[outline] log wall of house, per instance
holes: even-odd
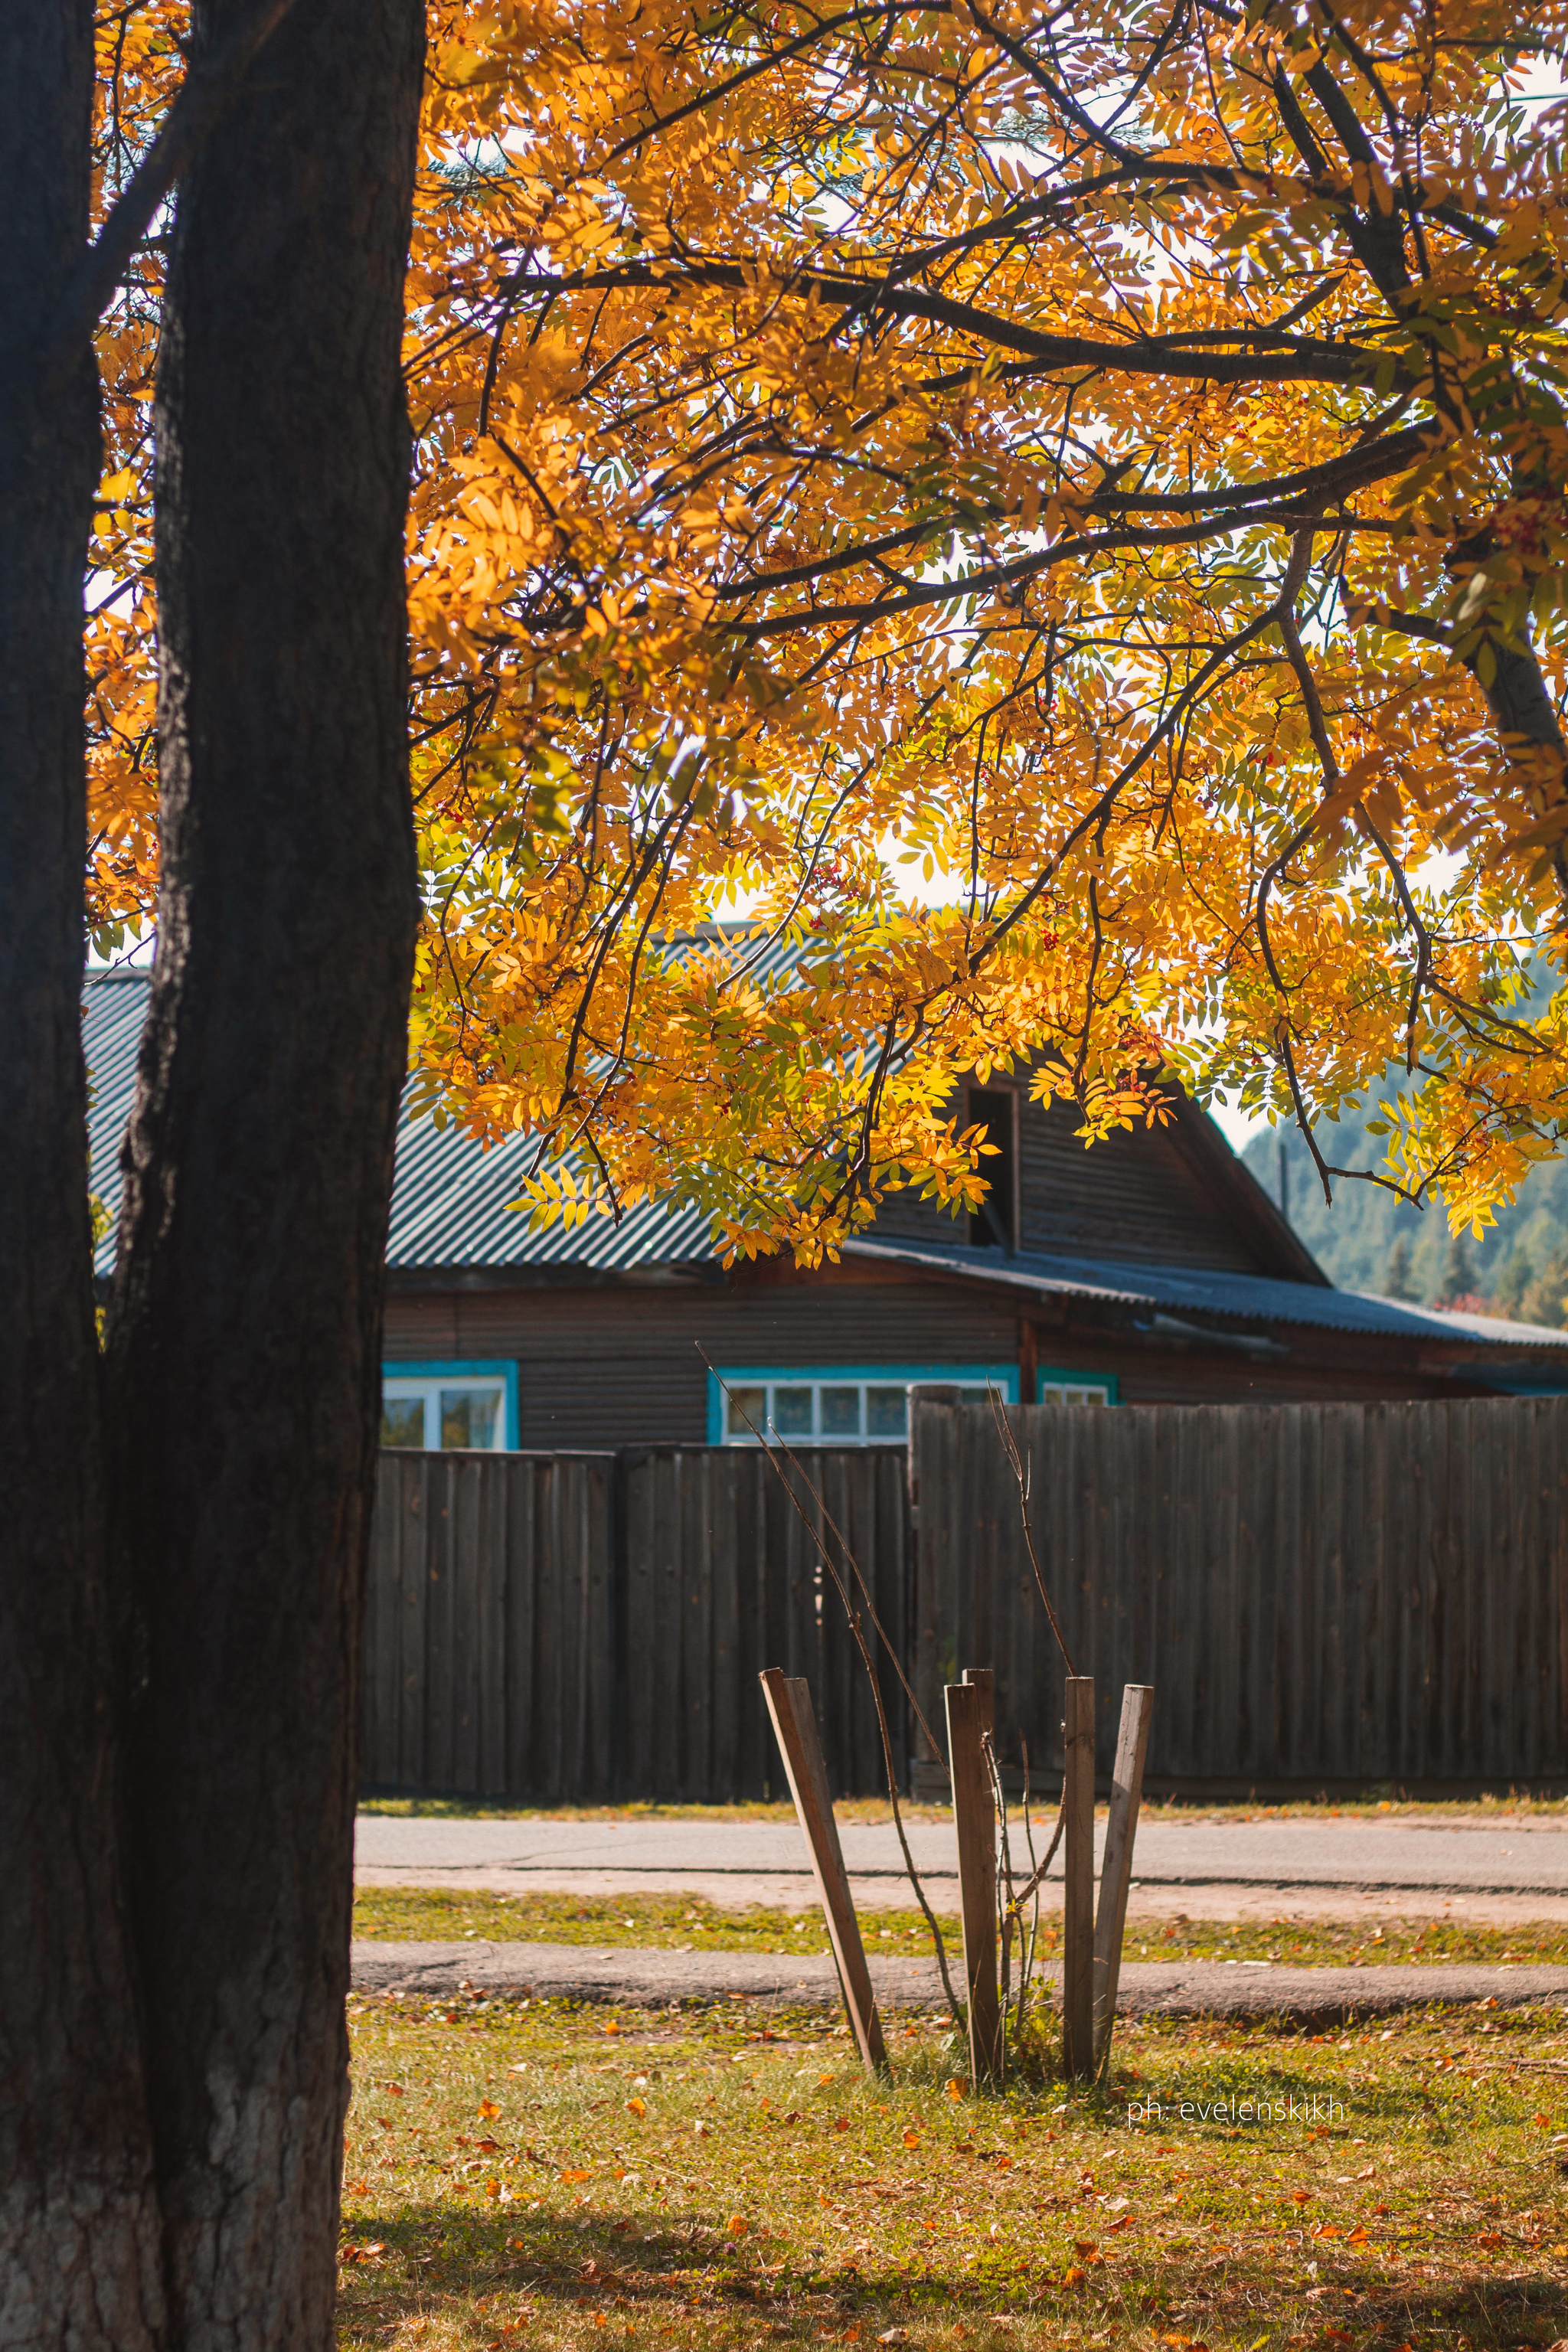
[[[545,1450],[704,1444],[707,1436],[707,1375],[700,1348],[717,1367],[1019,1362],[1031,1345],[1040,1366],[1115,1377],[1123,1404],[1282,1402],[1420,1398],[1476,1392],[1442,1365],[1425,1366],[1407,1343],[1366,1340],[1303,1327],[1279,1328],[1285,1355],[1260,1358],[1109,1329],[1021,1316],[1016,1297],[989,1296],[975,1283],[857,1276],[847,1264],[823,1276],[752,1269],[729,1281],[392,1290],[386,1305],[387,1360],[512,1360],[520,1366],[520,1444]]]
[[[1014,1090],[1018,1121],[1019,1248],[1029,1251],[1134,1263],[1190,1265],[1244,1274],[1291,1274],[1296,1268],[1276,1262],[1268,1232],[1237,1215],[1236,1192],[1257,1191],[1249,1172],[1227,1163],[1223,1191],[1204,1165],[1197,1130],[1200,1115],[1187,1107],[1171,1126],[1115,1131],[1088,1150],[1079,1132],[1082,1117],[1072,1105],[1034,1103],[1021,1087]],[[878,1236],[948,1244],[969,1239],[967,1220],[956,1221],[939,1204],[910,1195],[892,1195],[875,1223]]]

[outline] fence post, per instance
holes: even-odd
[[[1088,2080],[1093,2070],[1094,1905],[1094,1681],[1082,1675],[1067,1679],[1064,1737],[1065,1873],[1063,1955],[1063,2068],[1069,2080]]]
[[[759,1675],[802,1830],[806,1838],[850,2025],[868,2071],[886,2065],[886,2051],[833,1811],[821,1746],[806,1679],[787,1677],[778,1668],[767,1668]]]
[[[1154,1695],[1152,1685],[1125,1685],[1109,1812],[1094,1938],[1094,2061],[1097,2071],[1105,2063],[1113,2031],[1132,1856]]]
[[[1000,2082],[1003,2070],[1003,2042],[997,1976],[994,1800],[982,1740],[989,1729],[993,1702],[990,1672],[972,1672],[963,1683],[945,1685],[947,1727],[960,1879],[972,2081],[976,2084]]]

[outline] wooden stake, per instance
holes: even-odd
[[[1097,2072],[1104,2065],[1112,2035],[1135,1834],[1154,1695],[1152,1686],[1127,1685],[1124,1690],[1094,1934],[1094,2060]]]
[[[1063,2069],[1070,2080],[1089,2080],[1093,2068],[1094,1907],[1094,1685],[1092,1677],[1069,1677],[1066,1682],[1065,1748],[1065,1860],[1063,1993]]]
[[[945,1685],[947,1725],[960,1876],[972,2081],[976,2084],[1000,2083],[1003,2073],[1003,2038],[998,1990],[995,1860],[995,1808],[990,1775],[983,1752],[982,1737],[989,1727],[993,1700],[989,1674],[976,1673],[963,1683]]]
[[[824,1759],[807,1682],[770,1667],[760,1677],[802,1830],[806,1839],[850,2026],[867,2070],[875,2071],[886,2065],[886,2050],[829,1794]]]

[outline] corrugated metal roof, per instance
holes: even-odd
[[[137,1048],[145,1014],[149,973],[143,969],[132,969],[89,977],[84,988],[83,1036],[89,1087],[89,1131],[90,1163],[89,1188],[117,1221],[122,1187],[119,1153],[130,1114],[134,1089]],[[102,1276],[113,1273],[116,1232],[112,1222],[95,1253],[95,1271]]]
[[[652,1204],[631,1211],[619,1222],[598,1215],[570,1230],[562,1223],[536,1231],[510,1205],[519,1196],[536,1146],[535,1139],[521,1135],[488,1149],[459,1129],[409,1116],[405,1108],[398,1130],[388,1264],[400,1268],[574,1265],[601,1272],[650,1265],[718,1262],[706,1212]],[[89,977],[84,990],[84,1044],[92,1093],[89,1110],[90,1187],[115,1218],[122,1192],[119,1150],[132,1108],[137,1052],[150,976],[143,967]],[[115,1244],[112,1227],[99,1244],[95,1264],[100,1276],[113,1272]]]
[[[1061,1257],[1024,1251],[1011,1255],[960,1244],[903,1243],[867,1236],[846,1244],[846,1254],[920,1265],[1032,1290],[1085,1297],[1119,1304],[1268,1323],[1285,1323],[1409,1339],[1568,1350],[1568,1331],[1404,1304],[1385,1297],[1306,1283],[1237,1275],[1217,1270]]]
[[[600,1272],[718,1263],[706,1212],[652,1203],[629,1212],[618,1224],[605,1215],[536,1230],[510,1204],[518,1198],[536,1146],[521,1135],[487,1149],[461,1129],[410,1116],[405,1108],[399,1126],[388,1264],[401,1269],[561,1266]],[[881,1257],[1037,1292],[1056,1292],[1161,1311],[1201,1314],[1247,1322],[1301,1325],[1405,1340],[1461,1342],[1499,1350],[1568,1350],[1568,1332],[1417,1307],[1319,1285],[1200,1269],[1018,1253],[1010,1257],[955,1242],[910,1244],[868,1237],[847,1244],[847,1255]],[[89,978],[84,992],[84,1041],[93,1096],[89,1112],[92,1188],[114,1216],[121,1196],[119,1150],[132,1100],[136,1054],[150,974],[142,968]],[[780,942],[766,950],[766,961],[777,971],[798,950]],[[113,1229],[98,1246],[98,1272],[113,1270]]]

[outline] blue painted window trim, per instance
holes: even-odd
[[[767,1382],[901,1385],[982,1385],[990,1381],[1008,1404],[1018,1402],[1018,1369],[1016,1363],[914,1365],[897,1363],[816,1365],[722,1366],[708,1373],[708,1444],[724,1444],[724,1400],[721,1381],[732,1388]]]
[[[1044,1391],[1048,1387],[1104,1387],[1108,1391],[1108,1404],[1114,1407],[1121,1403],[1119,1379],[1116,1375],[1087,1370],[1040,1366],[1037,1371],[1037,1402],[1046,1402]]]
[[[500,1379],[504,1387],[504,1450],[520,1451],[520,1404],[518,1367],[515,1360],[443,1360],[397,1362],[383,1360],[382,1379],[459,1381]]]

